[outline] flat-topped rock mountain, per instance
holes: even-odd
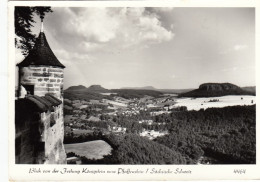
[[[110,90],[104,88],[100,85],[92,85],[86,89],[89,91],[96,92],[106,92]]]
[[[82,85],[77,85],[79,86],[72,86],[66,89],[66,91],[71,91],[84,90],[88,88]]]
[[[233,84],[229,83],[203,83],[205,84],[201,84],[199,87],[199,90],[204,90],[211,91],[209,90],[215,91],[213,90],[217,91],[230,90],[234,90],[239,89],[241,88]]]
[[[64,98],[71,99],[76,99],[91,100],[89,99],[99,100],[105,97],[101,93],[111,92],[107,89],[106,89],[99,85],[91,85],[90,87],[86,87],[82,85],[77,85],[79,86],[72,86],[65,90],[64,91]]]
[[[199,88],[179,95],[181,97],[213,97],[229,95],[255,95],[255,93],[247,90],[245,90],[238,86],[230,83],[204,83],[199,86]]]
[[[109,90],[104,88],[100,85],[91,85],[90,87],[86,87],[82,85],[77,85],[79,86],[72,86],[66,89],[65,91],[68,92],[78,91],[87,92],[95,92],[100,93],[109,91]]]

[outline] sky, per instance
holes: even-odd
[[[255,8],[128,8],[70,8],[52,7],[53,13],[47,14],[44,20],[44,31],[50,46],[59,61],[66,66],[64,73],[64,88],[77,85],[83,85],[87,87],[94,84],[98,84],[109,89],[115,88],[151,86],[160,89],[172,89],[197,88],[200,84],[210,82],[229,82],[241,86],[255,86]],[[36,23],[32,31],[38,35],[40,31],[40,19],[35,16]],[[17,48],[16,53],[16,64],[24,59]]]

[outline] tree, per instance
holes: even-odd
[[[35,22],[33,18],[35,14],[36,15],[38,16],[43,20],[44,18],[46,13],[52,12],[51,7],[30,7],[26,6],[20,7],[22,6],[16,6],[15,9],[15,33],[17,37],[15,39],[15,45],[17,48],[22,50],[22,53],[25,57],[33,47],[36,38],[36,34],[32,34],[31,28]]]

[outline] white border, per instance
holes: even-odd
[[[7,1],[1,1],[0,4],[0,20],[1,24],[0,35],[0,53],[1,57],[0,64],[1,64],[0,71],[0,81],[1,85],[0,94],[0,98],[1,102],[0,107],[1,125],[0,132],[0,144],[2,149],[0,152],[0,160],[2,161],[0,164],[0,169],[1,173],[0,177],[0,181],[7,181],[8,179],[8,158],[6,157],[8,152],[8,135],[7,131],[8,125],[8,119],[7,115],[8,111],[7,105],[8,101],[8,87],[7,83],[8,79],[8,74],[7,69],[8,71],[7,58]]]
[[[255,50],[259,50],[260,45],[259,38],[259,24],[260,20],[259,13],[259,3],[255,0],[179,0],[175,1],[171,0],[161,0],[153,1],[11,1],[8,3],[9,33],[9,82],[9,107],[8,105],[9,113],[9,181],[24,180],[42,180],[40,181],[49,180],[75,181],[98,180],[104,180],[108,181],[113,180],[206,180],[237,179],[260,179],[259,140],[257,140],[257,165],[175,165],[86,165],[82,166],[62,165],[15,165],[14,143],[15,129],[14,122],[14,109],[15,69],[15,64],[14,33],[14,6],[42,6],[65,7],[78,7],[82,6],[91,7],[255,7],[256,17],[256,46]],[[105,174],[62,174],[29,174],[28,172],[31,167],[41,168],[41,170],[47,169],[51,170],[55,168],[60,170],[66,167],[75,170],[82,170],[82,168],[108,170],[117,170],[119,168],[142,169],[146,170],[146,168],[169,169],[175,171],[176,168],[180,168],[193,171],[191,175],[183,174],[176,175],[174,174],[163,174],[159,175],[145,174],[140,175],[134,174],[119,175]],[[246,174],[237,175],[233,173],[233,169],[246,169]],[[259,125],[259,112],[257,112],[257,116],[256,129],[257,127],[256,138],[258,139],[260,130]],[[259,68],[259,61],[256,61],[256,86],[259,82],[257,68]],[[257,103],[259,103],[259,91],[257,88]],[[256,60],[259,60],[259,53],[256,51]],[[257,104],[257,111],[259,111],[259,108]]]

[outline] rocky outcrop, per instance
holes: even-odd
[[[100,85],[90,85],[92,86],[88,87],[87,91],[94,92],[108,92],[109,90],[104,88]]]
[[[73,91],[84,90],[88,89],[86,87],[82,85],[77,85],[79,86],[72,86],[66,89],[65,91]]]
[[[238,86],[230,83],[203,83],[205,84],[201,84],[198,89],[193,90],[179,95],[179,97],[215,97],[229,95],[255,95],[253,94],[255,93],[244,90]]]
[[[82,85],[77,85],[79,86],[72,86],[65,90],[65,92],[94,92],[98,93],[109,92],[109,90],[104,88],[100,85],[92,85],[89,87],[88,88]]]
[[[204,84],[203,84],[199,86],[199,90],[215,91],[219,91],[232,90],[240,89],[241,88],[233,84],[229,83],[206,83]]]

